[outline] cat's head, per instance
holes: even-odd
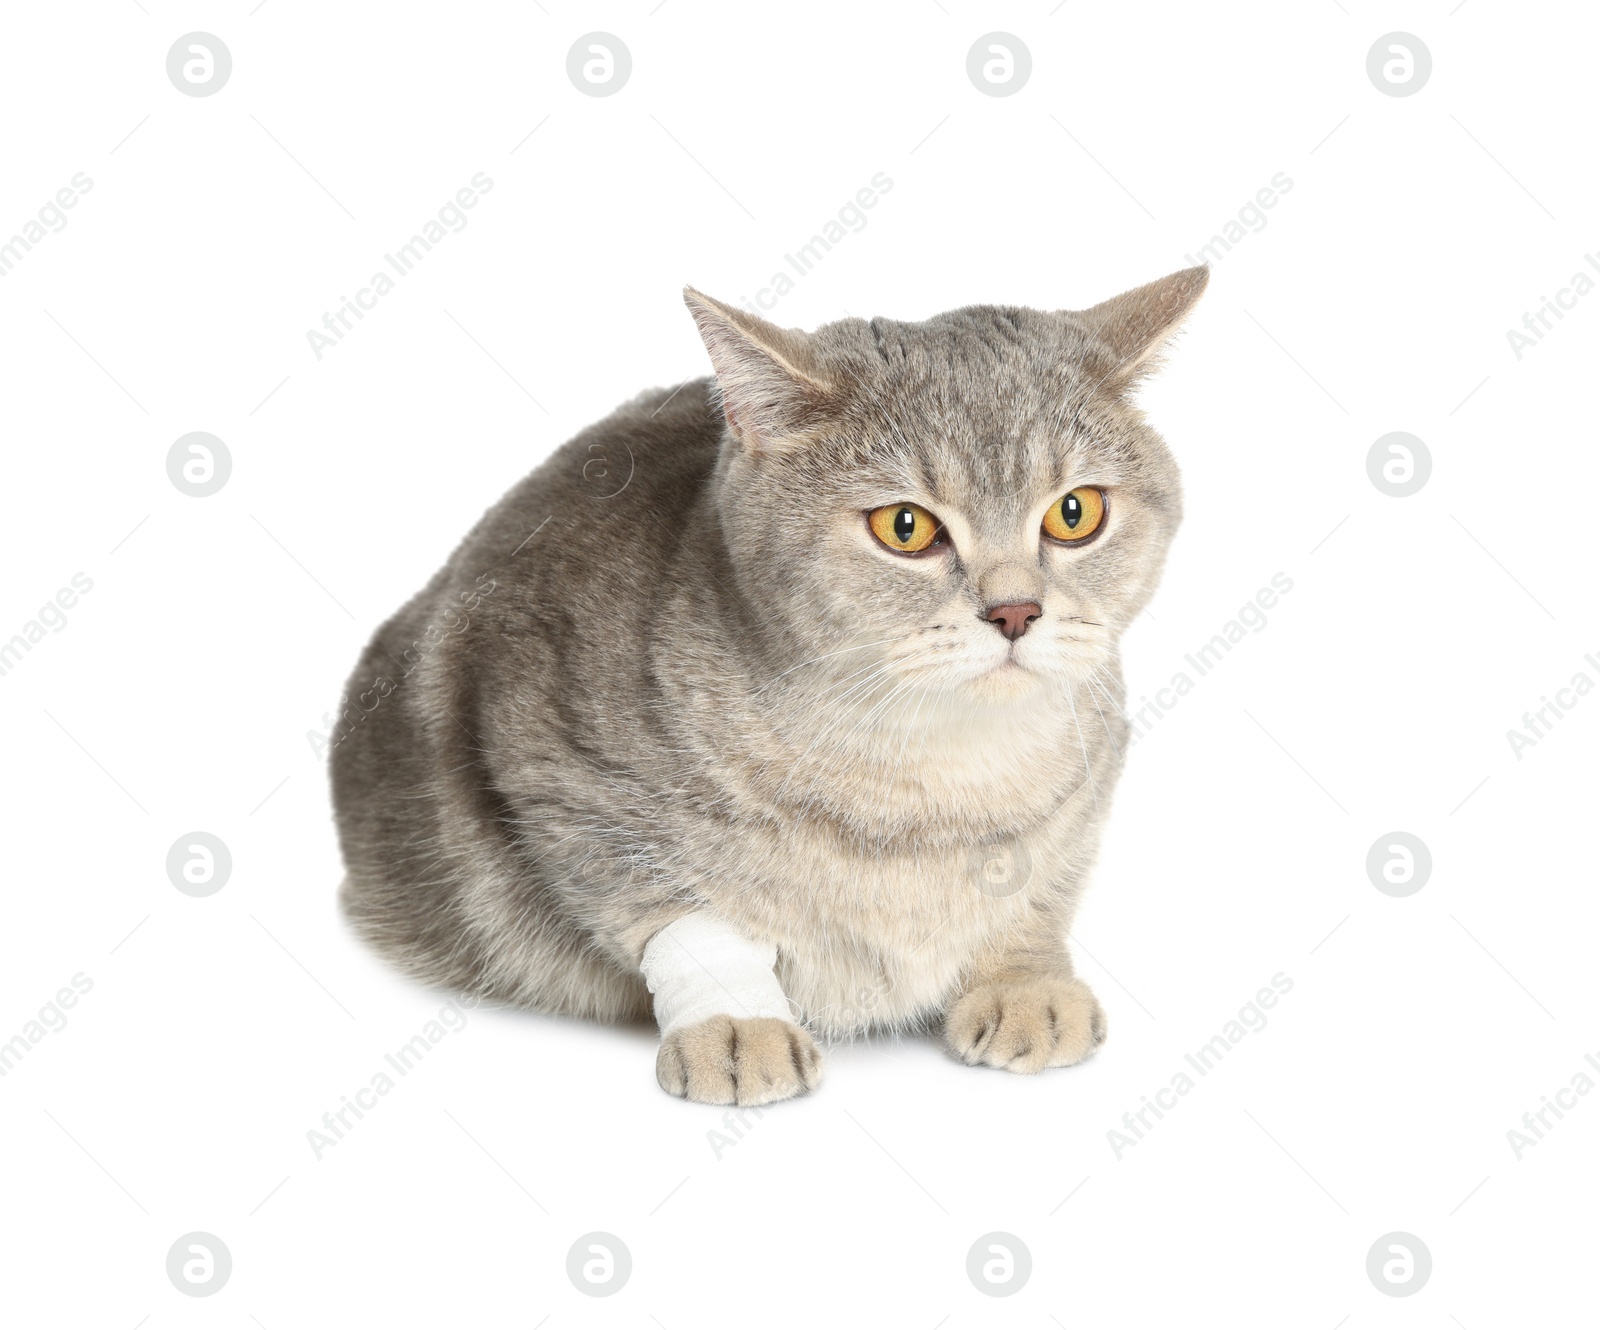
[[[727,425],[717,477],[717,507],[739,590],[780,647],[778,659],[831,659],[830,676],[879,667],[877,677],[980,698],[1011,698],[1091,677],[1152,593],[1181,513],[1178,468],[1130,396],[1206,286],[1207,269],[1193,267],[1079,312],[976,305],[915,323],[850,318],[803,334],[688,290],[685,295],[713,362]]]

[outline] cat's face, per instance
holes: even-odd
[[[1177,470],[1164,444],[1127,400],[1131,384],[1204,288],[1205,270],[1190,270],[1078,315],[978,306],[915,324],[848,320],[807,335],[772,328],[744,313],[689,297],[717,367],[730,427],[719,477],[718,506],[739,586],[788,659],[830,679],[862,681],[854,696],[868,701],[896,684],[979,701],[1014,699],[1092,679],[1152,592],[1181,513]]]

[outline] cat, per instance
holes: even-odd
[[[1066,949],[1127,745],[1118,639],[1153,593],[1182,510],[1177,465],[1131,397],[1208,283],[1198,266],[1073,313],[976,305],[915,323],[849,318],[805,334],[685,289],[715,377],[643,394],[565,444],[489,511],[426,588],[376,632],[348,687],[349,719],[329,756],[346,875],[341,904],[358,935],[410,975],[489,1000],[605,1021],[658,1020],[657,1080],[668,1093],[711,1104],[764,1105],[818,1085],[821,1040],[942,1022],[946,1044],[962,1062],[1027,1073],[1082,1062],[1105,1040],[1106,1016]]]

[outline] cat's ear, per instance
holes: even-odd
[[[750,313],[715,300],[687,286],[683,296],[702,336],[719,384],[722,407],[732,432],[748,447],[756,451],[798,441],[815,428],[826,414],[832,390],[819,372],[809,337],[798,330],[780,328]]]
[[[1101,345],[1098,360],[1103,383],[1114,390],[1125,388],[1152,371],[1159,362],[1159,354],[1185,319],[1207,287],[1210,269],[1204,265],[1183,270],[1121,294],[1084,311],[1074,312],[1073,319],[1088,329]]]

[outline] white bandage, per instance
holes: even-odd
[[[776,947],[771,943],[755,943],[706,912],[686,914],[653,937],[644,949],[641,970],[654,999],[654,1010],[662,1035],[716,1016],[793,1018],[791,1007],[775,976]]]

